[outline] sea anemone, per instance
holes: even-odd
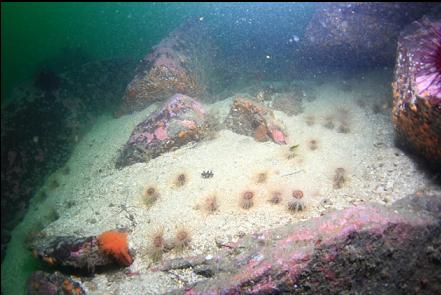
[[[288,201],[288,209],[289,211],[294,213],[305,210],[305,205],[302,199],[304,195],[303,191],[299,190],[294,190],[292,193],[293,201],[292,199],[289,203]]]
[[[288,209],[289,211],[294,213],[305,210],[305,206],[304,202],[300,199],[293,198],[295,199],[289,202],[288,203]]]
[[[127,233],[123,232],[113,231],[106,231],[97,237],[98,243],[100,250],[109,255],[110,255],[122,265],[128,266],[132,264],[133,260],[129,252],[128,248]]]
[[[296,190],[292,192],[293,201],[292,199],[289,203],[288,201],[288,210],[294,213],[305,210],[305,204],[302,199],[303,197],[303,192],[300,190]]]
[[[275,191],[271,192],[271,193],[270,197],[268,201],[272,204],[279,204],[282,200],[282,193],[278,191]]]
[[[308,142],[308,146],[310,150],[316,150],[318,147],[318,141],[314,139],[313,139]]]
[[[261,184],[261,183],[265,183],[268,177],[268,176],[267,172],[260,172],[262,173],[258,173],[256,177],[256,183]]]
[[[349,133],[350,131],[350,114],[349,110],[344,107],[339,107],[338,109],[337,107],[336,116],[337,120],[339,123],[340,124],[336,131],[339,133]]]
[[[415,52],[414,57],[416,68],[415,82],[417,94],[420,96],[432,96],[441,98],[441,21],[431,22],[427,18],[423,18],[419,24],[420,28],[414,42],[418,42],[418,46]]]
[[[292,194],[292,197],[296,199],[302,199],[304,195],[303,191],[299,190],[294,190]]]
[[[191,236],[189,231],[185,228],[183,227],[179,229],[178,229],[175,235],[174,244],[175,248],[179,251],[181,251],[186,247],[188,246],[191,240]]]
[[[246,210],[250,209],[254,204],[253,200],[254,196],[254,192],[250,191],[246,191],[241,195],[240,204],[241,207]]]
[[[210,196],[205,199],[204,207],[207,212],[209,213],[213,213],[218,210],[219,206],[216,195],[212,195],[214,196]]]
[[[158,228],[152,233],[151,238],[150,255],[152,259],[152,260],[156,261],[160,260],[165,250],[165,245],[164,232],[163,228]]]
[[[177,187],[181,187],[185,185],[188,180],[188,178],[186,174],[185,173],[181,173],[176,177],[175,182],[175,186]]]
[[[160,196],[159,191],[158,193],[157,189],[152,186],[151,186],[147,188],[144,193],[144,197],[143,200],[145,205],[149,207],[155,203],[158,199]]]
[[[335,126],[334,121],[334,117],[331,115],[327,115],[329,116],[326,116],[323,123],[323,127],[324,127],[328,129],[333,129]]]

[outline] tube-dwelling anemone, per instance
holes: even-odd
[[[174,184],[177,187],[182,187],[187,183],[189,178],[187,174],[183,172],[183,173],[178,174],[175,179]]]
[[[240,207],[246,210],[250,209],[254,204],[253,200],[255,195],[253,191],[246,191],[242,193],[240,200]]]
[[[174,244],[175,248],[179,251],[181,251],[186,247],[188,246],[191,240],[191,236],[190,232],[187,228],[183,227],[182,227],[177,230],[175,235]]]

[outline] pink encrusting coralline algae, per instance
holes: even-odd
[[[166,128],[161,126],[162,127],[158,127],[155,131],[154,134],[156,138],[156,139],[161,140],[165,140],[169,138],[167,134]]]
[[[286,144],[286,138],[283,132],[280,130],[274,127],[270,127],[271,136],[274,141],[275,142],[279,144]]]

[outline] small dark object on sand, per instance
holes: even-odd
[[[210,170],[206,170],[208,171],[204,171],[201,173],[201,177],[205,179],[210,178],[214,176],[213,172]]]

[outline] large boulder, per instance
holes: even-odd
[[[306,29],[303,41],[304,57],[313,60],[315,64],[320,63],[335,65],[362,66],[376,64],[393,64],[397,39],[402,27],[419,18],[435,5],[430,3],[426,4],[416,3],[396,3],[388,5],[381,3],[331,3],[321,5],[312,18]]]
[[[200,97],[206,93],[213,62],[211,60],[215,55],[215,50],[212,44],[210,35],[205,27],[198,21],[189,21],[184,23],[172,32],[149,52],[141,61],[136,70],[136,75],[128,85],[123,98],[124,101],[119,114],[140,110],[156,101],[163,101],[167,99],[172,95],[176,93],[181,93],[195,97]]]
[[[395,74],[393,85],[393,121],[398,141],[402,145],[409,148],[429,160],[439,170],[441,166],[441,24],[440,13],[435,17],[424,17],[419,21],[414,22],[402,32],[398,44]]]
[[[188,96],[181,94],[176,94],[165,102],[161,108],[135,127],[128,141],[121,151],[116,164],[117,168],[121,168],[139,162],[146,162],[153,158],[157,157],[163,153],[180,147],[192,141],[200,140],[207,128],[205,121],[205,111],[201,103]]]
[[[253,137],[256,141],[263,142],[271,140],[278,144],[287,144],[287,136],[280,121],[279,123],[275,118],[272,110],[266,106],[255,101],[241,97],[237,97],[233,102],[229,113],[225,121],[225,125],[234,132],[240,134]]]
[[[441,250],[439,246],[441,242],[441,201],[437,195],[425,196],[420,195],[406,198],[390,207],[371,204],[355,206],[343,210],[331,212],[315,219],[251,235],[238,242],[227,243],[222,250],[215,255],[180,258],[163,262],[156,270],[161,271],[169,271],[175,269],[190,269],[196,274],[208,278],[174,293],[179,294],[379,294],[407,294],[411,293],[436,294],[441,293]]]

